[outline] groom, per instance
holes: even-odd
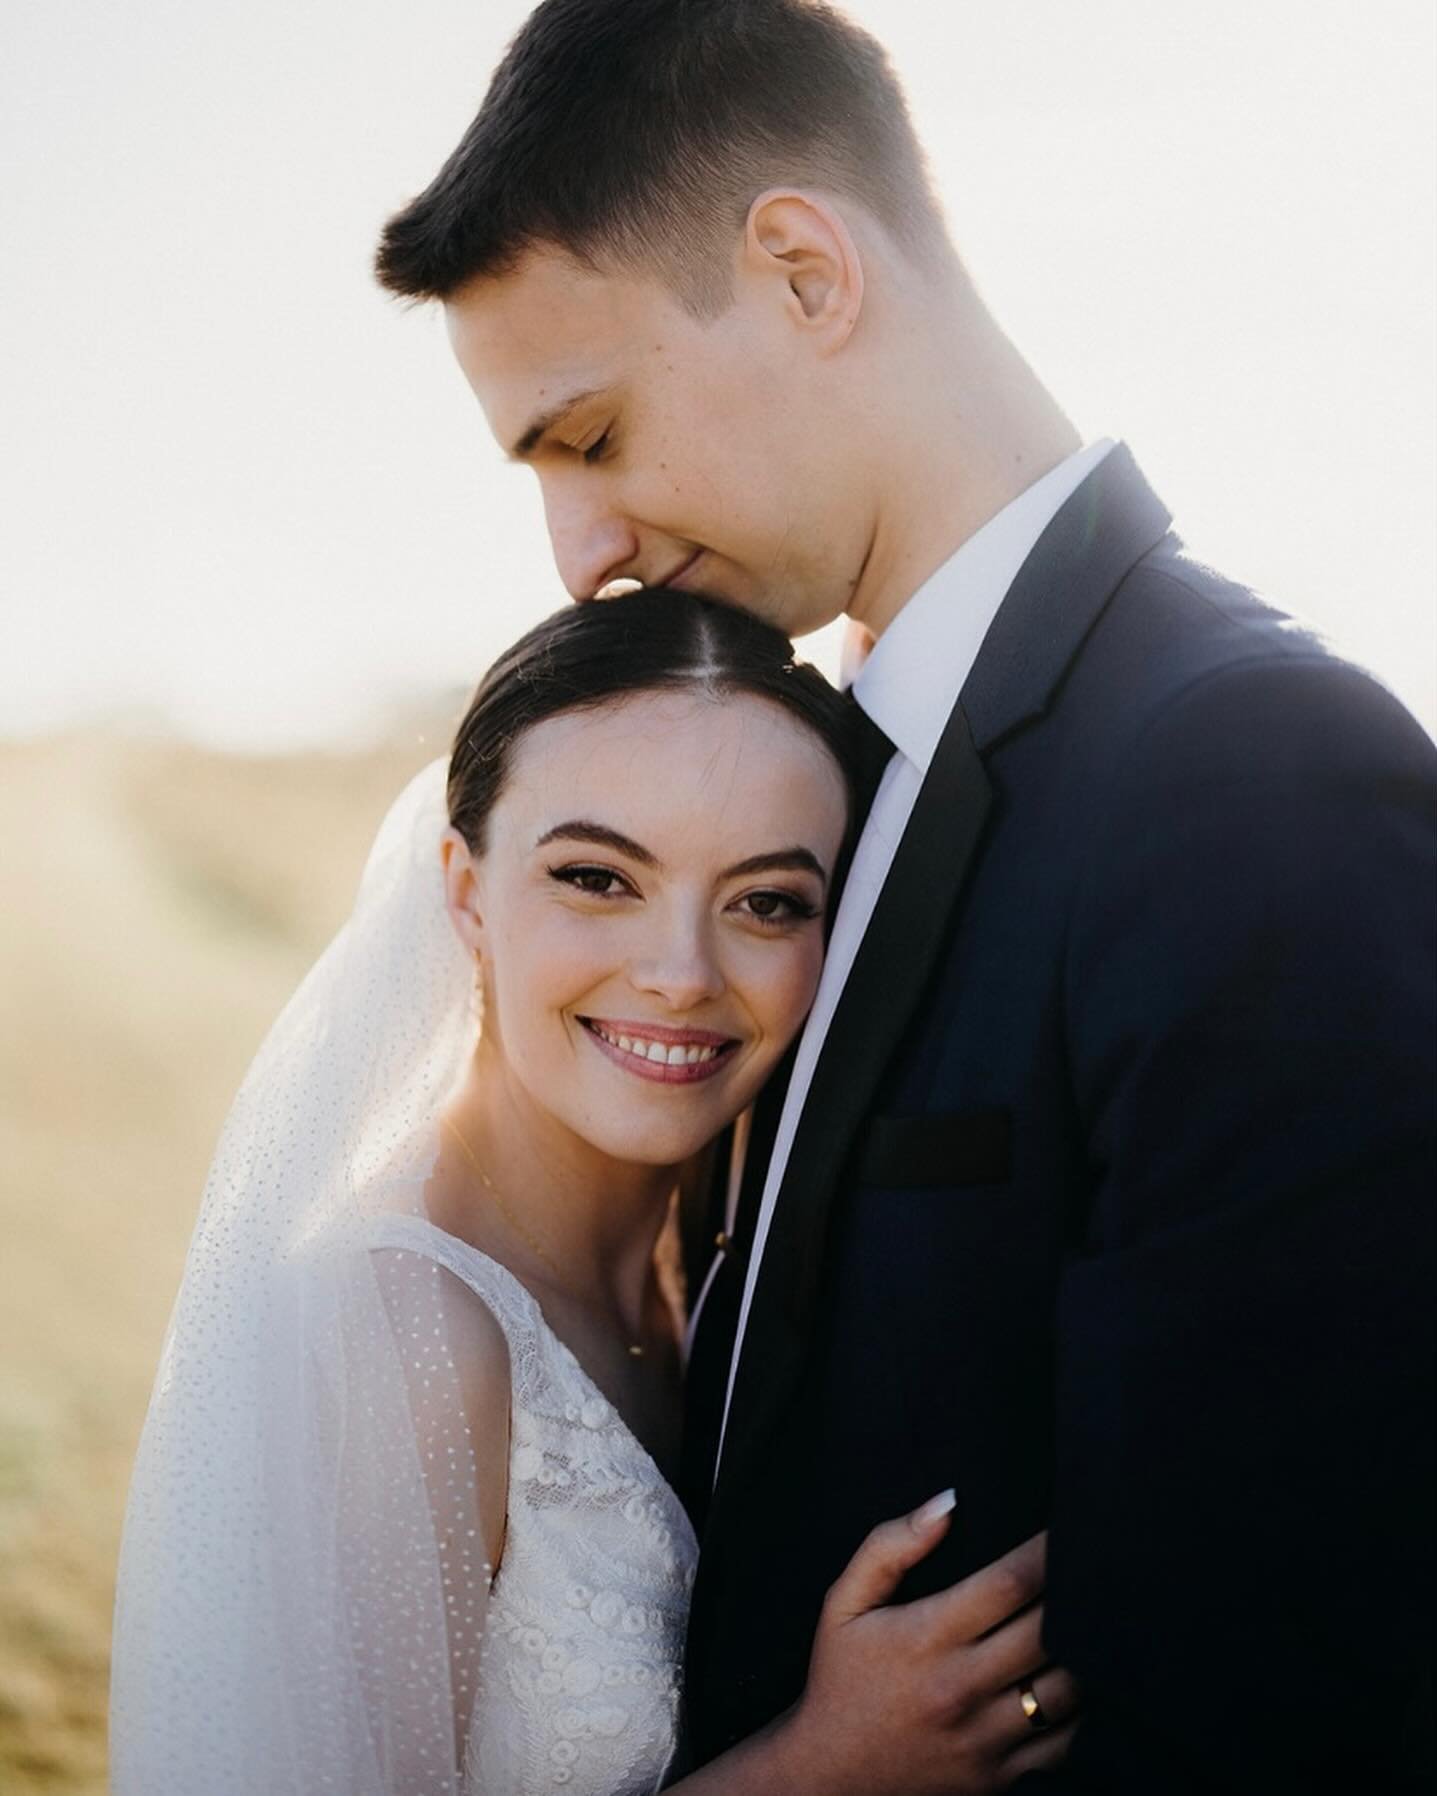
[[[467,135],[428,191],[388,225],[378,267],[391,290],[444,302],[455,351],[501,444],[540,478],[557,566],[576,599],[622,577],[706,591],[801,634],[846,612],[877,639],[854,688],[887,758],[836,921],[822,987],[787,1088],[758,1110],[739,1203],[703,1301],[691,1367],[691,1501],[706,1512],[686,1675],[691,1763],[760,1728],[799,1695],[823,1594],[870,1525],[954,1486],[954,1526],[902,1594],[951,1584],[1047,1525],[1046,1650],[1081,1681],[1084,1705],[1073,1757],[1043,1787],[1101,1793],[1418,1789],[1430,1763],[1434,985],[1434,749],[1382,687],[1186,551],[1126,447],[1086,445],[989,314],[950,244],[893,76],[872,39],[810,0],[545,0],[522,30]],[[895,1635],[942,1710],[935,1643]],[[1014,1714],[1043,1726],[1044,1675],[1013,1687]]]

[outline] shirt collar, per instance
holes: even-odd
[[[1057,511],[1113,447],[1112,439],[1103,439],[1070,455],[988,520],[908,600],[884,632],[853,682],[853,693],[860,706],[902,753],[925,775],[949,717],[1009,587]]]

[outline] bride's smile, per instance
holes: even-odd
[[[672,1085],[690,1083],[717,1075],[722,1062],[740,1045],[735,1038],[681,1029],[665,1029],[662,1025],[625,1021],[601,1020],[581,1016],[578,1020],[614,1062],[641,1078]]]

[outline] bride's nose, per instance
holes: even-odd
[[[684,1014],[722,994],[726,984],[711,931],[704,920],[695,917],[671,916],[630,962],[629,978],[638,991],[661,998],[675,1014]]]

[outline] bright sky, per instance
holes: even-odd
[[[559,602],[531,474],[501,465],[432,312],[403,313],[372,286],[367,265],[381,219],[426,183],[471,117],[497,55],[527,10],[524,0],[245,0],[6,0],[0,19],[0,309],[0,731],[32,730],[123,708],[158,707],[183,728],[223,742],[272,745],[350,733],[392,695],[472,683],[499,648]],[[1126,436],[1196,551],[1324,628],[1437,728],[1437,433],[1434,429],[1434,7],[1422,0],[1209,0],[1197,7],[1138,0],[860,0],[849,9],[887,41],[905,77],[962,248],[1002,319],[1087,434]]]

